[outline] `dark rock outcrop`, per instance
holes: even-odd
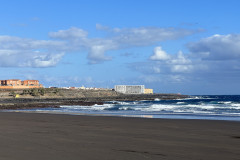
[[[20,98],[13,98],[7,94],[11,91],[3,90],[5,91],[0,91],[0,95],[5,95],[0,98],[0,109],[16,109],[39,108],[44,108],[55,107],[53,108],[59,107],[63,105],[77,105],[90,106],[96,104],[100,105],[108,101],[132,101],[149,100],[160,99],[158,100],[177,99],[181,99],[189,97],[185,95],[175,94],[139,94],[129,95],[118,93],[114,91],[108,90],[71,90],[57,89],[59,90],[51,89],[47,89],[44,96],[38,96],[20,95]],[[23,93],[22,89],[14,91],[18,94]]]

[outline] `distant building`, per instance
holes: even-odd
[[[126,94],[144,94],[144,92],[145,86],[143,85],[115,85],[115,91],[118,92]]]
[[[39,86],[39,81],[37,80],[24,80],[23,82],[22,80],[22,85],[27,86]]]
[[[9,80],[1,80],[1,86],[20,86],[22,84],[21,80],[17,79],[11,79]]]
[[[81,87],[79,88],[81,89],[85,89],[87,88],[83,86]]]
[[[144,89],[144,94],[153,94],[153,89]]]
[[[41,88],[43,87],[41,83],[40,85],[38,80],[26,80],[22,81],[18,79],[11,79],[9,80],[0,80],[0,89],[18,89],[33,88]]]

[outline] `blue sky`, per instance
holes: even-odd
[[[29,0],[0,0],[0,79],[37,79],[46,86],[79,86],[112,88],[117,84],[143,84],[148,88],[153,88],[157,93],[207,94],[240,94],[240,30],[239,11],[240,0],[203,0],[199,1],[181,0],[142,0],[138,1],[132,0],[111,1],[107,0],[43,0],[39,1]]]

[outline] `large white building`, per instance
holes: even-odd
[[[143,85],[115,85],[115,91],[118,92],[126,94],[144,94],[144,92],[145,86]]]

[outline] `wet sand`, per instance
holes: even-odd
[[[194,120],[180,120],[152,119],[117,117],[80,116],[68,115],[45,114],[29,113],[10,113],[0,112],[0,159],[7,160],[75,160],[83,159],[98,160],[138,160],[142,159],[171,160],[187,160],[191,159],[198,160],[240,160],[240,122],[222,121]]]

